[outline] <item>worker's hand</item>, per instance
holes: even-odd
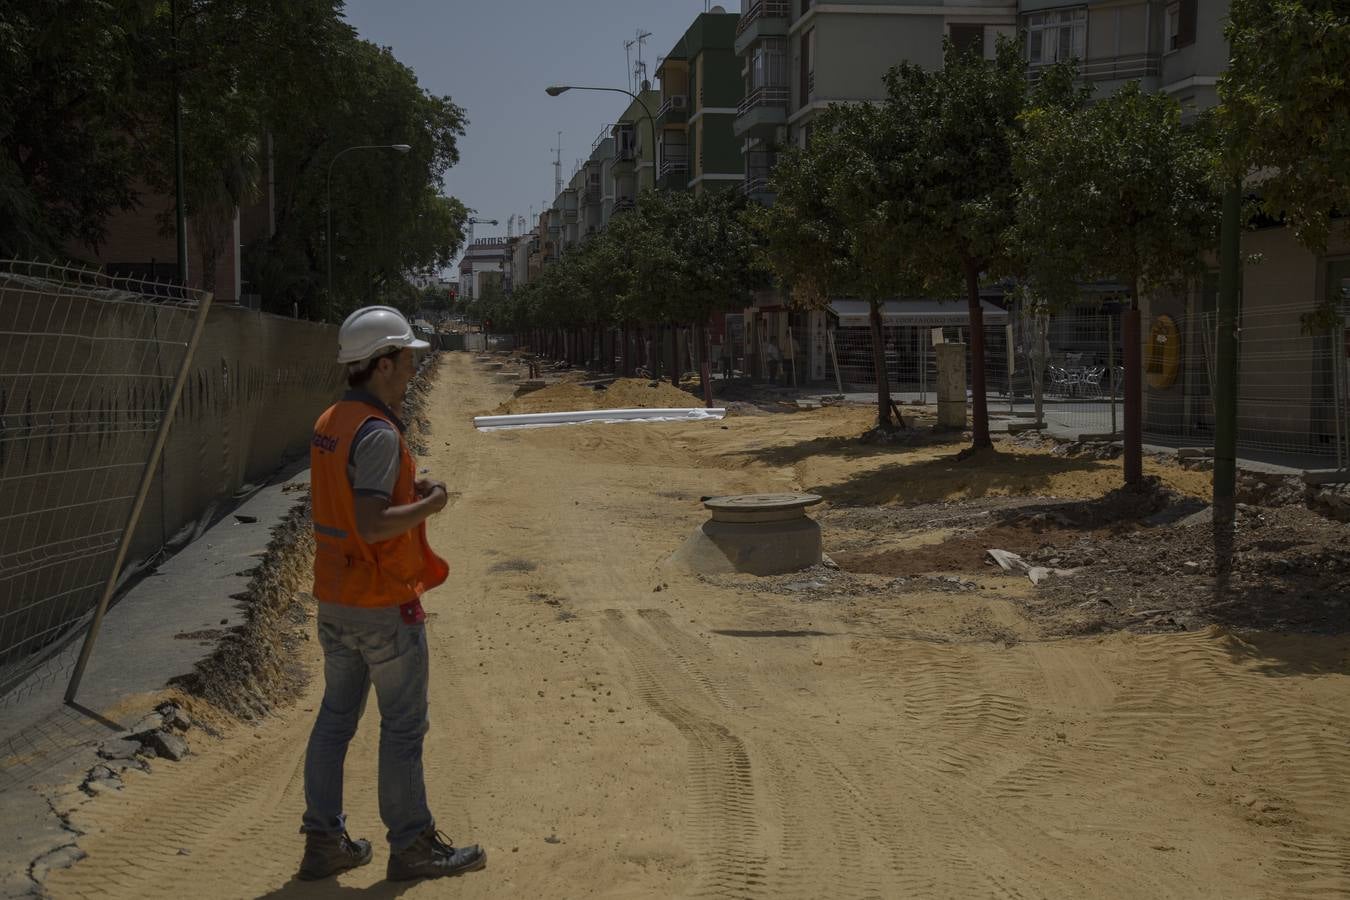
[[[418,496],[423,497],[429,495],[434,487],[438,487],[443,491],[448,491],[445,483],[437,480],[429,479],[420,479],[415,482],[415,489]]]
[[[432,482],[424,495],[432,512],[435,513],[444,509],[448,502],[448,494],[444,485],[438,482]]]

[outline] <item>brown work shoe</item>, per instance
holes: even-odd
[[[387,880],[395,881],[452,876],[483,868],[486,864],[486,852],[477,845],[455,848],[447,837],[433,827],[417,837],[409,847],[391,852],[387,867]]]
[[[297,876],[302,880],[315,880],[322,879],[346,870],[368,864],[373,857],[370,841],[362,839],[352,840],[345,830],[335,833],[307,832],[305,852]]]

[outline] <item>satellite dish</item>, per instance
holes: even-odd
[[[720,5],[715,5],[709,10],[710,14],[718,15],[727,13],[726,12],[725,8]]]

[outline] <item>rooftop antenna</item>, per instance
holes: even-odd
[[[555,157],[554,166],[555,170],[554,189],[554,194],[555,198],[561,194],[562,186],[561,139],[562,131],[557,131],[558,143],[555,149]]]
[[[633,83],[634,71],[631,56],[631,49],[636,42],[635,40],[627,40],[624,42],[626,58],[626,80],[629,85],[630,91],[633,87]]]
[[[643,46],[647,38],[652,36],[650,32],[644,32],[638,28],[635,41],[637,45],[638,53],[638,60],[634,70],[634,74],[636,85],[635,92],[646,89],[647,82],[646,73],[647,72],[646,65],[642,59]]]

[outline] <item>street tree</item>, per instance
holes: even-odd
[[[949,41],[945,43],[943,67],[932,72],[910,62],[895,66],[886,76],[887,95],[882,109],[885,146],[884,191],[892,200],[886,213],[892,239],[899,245],[929,294],[965,293],[969,311],[972,406],[972,444],[975,449],[991,447],[986,397],[983,313],[979,292],[982,279],[1017,273],[1017,258],[1008,236],[1015,217],[1018,182],[1013,167],[1013,147],[1022,114],[1030,102],[1025,63],[1016,41],[1000,39],[994,60],[958,51]]]
[[[1017,174],[1021,183],[1014,234],[1025,255],[1044,254],[1032,266],[1035,287],[1056,299],[1072,295],[1074,279],[1120,279],[1127,287],[1131,302],[1125,325],[1125,481],[1132,485],[1142,479],[1142,354],[1140,346],[1139,298],[1154,291],[1179,290],[1204,270],[1204,254],[1216,248],[1219,202],[1212,165],[1213,147],[1205,138],[1207,131],[1182,124],[1180,106],[1168,95],[1143,91],[1135,82],[1094,104],[1071,112],[1035,111],[1027,115],[1017,158]]]
[[[1350,57],[1350,8],[1341,0],[1231,0],[1226,35],[1230,44],[1230,61],[1217,86],[1222,103],[1216,110],[1224,136],[1226,160],[1239,177],[1252,173],[1251,184],[1269,215],[1287,221],[1302,244],[1318,253],[1326,248],[1334,212],[1350,216]]]
[[[884,431],[903,424],[892,403],[884,349],[881,308],[884,301],[914,290],[916,275],[906,250],[896,238],[891,220],[897,198],[889,192],[886,176],[891,146],[882,111],[869,104],[831,106],[816,122],[809,145],[782,153],[772,176],[776,202],[758,215],[766,261],[799,306],[825,308],[833,297],[854,296],[868,301],[874,377],[878,387],[877,428]]]
[[[105,238],[107,217],[116,212],[134,209],[137,203],[136,177],[144,151],[141,135],[159,111],[141,107],[132,60],[135,34],[149,17],[151,4],[142,0],[9,0],[0,7],[0,135],[0,257],[57,257],[70,242],[98,247]]]

